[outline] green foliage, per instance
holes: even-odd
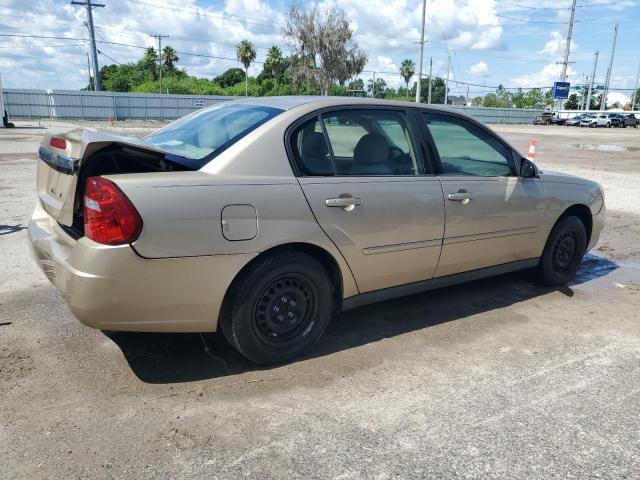
[[[571,94],[564,104],[564,109],[571,110],[576,110],[579,108],[579,104],[578,97],[576,94]]]
[[[376,98],[385,98],[386,91],[386,83],[384,79],[379,78],[374,81],[370,79],[367,84],[367,92],[372,96]]]
[[[238,83],[244,82],[246,74],[242,69],[238,68],[231,68],[226,70],[222,75],[215,77],[213,81],[222,87],[228,87],[234,85]]]
[[[444,103],[445,87],[445,83],[443,79],[439,77],[432,77],[432,89],[431,102],[437,104]],[[428,99],[429,78],[427,77],[421,79],[421,92],[420,99],[421,103],[427,103]],[[413,89],[413,94],[415,98],[415,89]]]

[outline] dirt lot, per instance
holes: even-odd
[[[518,126],[495,127],[525,152],[532,136],[538,140],[538,165],[596,179],[604,185],[609,210],[607,227],[596,250],[586,258],[577,280],[569,287],[553,290],[535,286],[526,272],[485,280],[353,310],[334,320],[323,340],[306,359],[275,368],[259,369],[241,359],[216,335],[105,334],[79,325],[29,256],[25,229],[36,198],[34,189],[37,145],[44,130],[18,122],[20,128],[0,132],[0,478],[337,478],[640,478],[640,130]],[[131,134],[143,134],[150,127],[136,123],[116,126]],[[70,126],[58,123],[45,126],[53,132]]]

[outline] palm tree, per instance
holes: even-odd
[[[251,63],[256,57],[256,51],[253,45],[250,41],[245,39],[240,42],[236,47],[237,51],[237,60],[242,63],[245,69],[245,96],[248,96],[248,69]]]
[[[156,75],[156,69],[157,65],[158,57],[156,50],[152,47],[148,47],[146,50],[142,60],[143,65],[152,73],[154,79]]]
[[[170,72],[174,70],[175,66],[174,64],[178,62],[179,58],[177,55],[175,50],[171,46],[166,46],[162,52],[162,59],[167,68]]]
[[[407,100],[409,95],[409,83],[412,77],[415,73],[415,64],[411,59],[406,59],[402,61],[400,71],[400,75],[404,78],[407,88]]]
[[[283,62],[282,52],[279,47],[274,45],[269,48],[265,62],[266,66],[271,69],[272,74],[275,78]]]

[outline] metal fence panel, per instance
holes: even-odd
[[[240,97],[183,95],[167,94],[169,95],[153,94],[60,90],[48,90],[6,89],[4,92],[6,108],[10,118],[21,119],[46,118],[92,120],[107,120],[110,116],[115,120],[174,120],[206,106],[225,101],[234,100]],[[532,123],[534,118],[544,111],[537,109],[527,109],[451,106],[471,116],[484,123],[499,124],[521,124]]]
[[[25,118],[29,119],[46,118],[50,118],[49,96],[46,90],[17,89],[4,89],[4,99],[5,107],[10,118]]]

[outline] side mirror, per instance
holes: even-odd
[[[525,178],[534,178],[538,177],[538,172],[533,162],[532,163],[529,159],[523,158],[521,161],[520,177]]]

